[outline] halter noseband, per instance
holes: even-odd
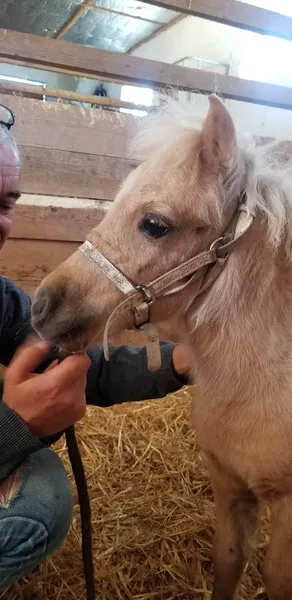
[[[105,359],[109,360],[108,343],[108,335],[112,326],[121,315],[133,312],[135,327],[143,330],[146,334],[146,345],[149,371],[159,370],[161,363],[161,356],[158,332],[155,326],[150,320],[150,307],[158,297],[169,296],[180,292],[192,283],[196,283],[194,299],[207,290],[217,278],[225,265],[229,255],[238,240],[249,230],[255,215],[249,211],[245,204],[241,203],[227,230],[217,239],[212,243],[209,249],[202,252],[169,271],[147,284],[137,285],[128,279],[124,274],[87,240],[79,247],[80,251],[99,268],[102,273],[107,276],[126,297],[112,312],[106,324],[103,340]]]

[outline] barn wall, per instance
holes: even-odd
[[[31,293],[45,275],[66,258],[85,237],[87,232],[102,219],[110,203],[114,198],[123,180],[135,166],[137,162],[128,154],[127,143],[135,124],[135,120],[131,115],[87,109],[70,105],[60,105],[56,103],[43,103],[37,100],[9,96],[9,104],[16,114],[15,137],[19,146],[22,162],[21,190],[24,196],[17,203],[16,216],[10,240],[0,255],[0,272],[14,279]],[[0,96],[0,102],[7,102],[8,96]]]
[[[60,73],[56,73],[52,71],[46,71],[34,68],[21,66],[18,65],[1,63],[0,66],[0,75],[16,77],[40,82],[46,84],[47,87],[63,89],[74,90],[76,89],[76,78],[72,77],[72,76]]]
[[[188,17],[133,51],[134,56],[171,63],[177,61],[186,56],[193,56],[230,65],[230,74],[236,76],[279,84],[292,87],[292,62],[286,59],[291,55],[291,42],[260,35],[252,32],[239,29],[195,17]],[[263,136],[288,139],[292,140],[292,121],[289,111],[274,108],[230,100],[225,101],[231,111],[239,131]],[[193,99],[198,116],[204,116],[207,104],[207,99],[200,95],[194,95]],[[198,67],[197,63],[190,61],[184,61],[183,65],[189,67]]]

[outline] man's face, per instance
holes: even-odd
[[[0,249],[2,248],[9,234],[12,224],[13,212],[16,200],[20,197],[20,157],[14,138],[4,125],[0,124]]]

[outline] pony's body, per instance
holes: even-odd
[[[188,315],[191,345],[194,355],[194,366],[200,398],[194,405],[194,421],[201,447],[216,454],[228,472],[236,474],[242,482],[259,495],[292,489],[292,279],[292,266],[285,256],[274,255],[270,248],[262,243],[262,236],[256,241],[251,239],[256,231],[251,231],[235,250],[219,279],[215,282],[197,316],[197,326],[192,327],[192,314]]]
[[[244,193],[248,208],[255,213],[254,223],[245,235],[236,242],[223,271],[203,297],[196,298],[193,283],[177,294],[159,298],[152,308],[152,320],[180,318],[183,335],[193,357],[194,376],[199,391],[193,404],[193,419],[200,445],[206,457],[215,498],[218,524],[216,534],[214,600],[230,600],[234,598],[256,529],[258,501],[269,501],[272,514],[272,536],[265,564],[265,580],[271,600],[292,600],[292,273],[291,250],[292,224],[292,171],[281,157],[276,156],[276,148],[246,150],[238,146],[232,121],[223,104],[212,96],[210,110],[201,132],[195,132],[187,122],[162,131],[162,135],[151,134],[157,147],[146,161],[127,179],[110,211],[99,227],[90,234],[90,241],[137,284],[146,283],[205,249],[225,231]],[[109,315],[121,300],[121,292],[78,251],[42,284],[33,307],[33,322],[40,333],[74,350],[87,347],[99,338]]]

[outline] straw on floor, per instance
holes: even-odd
[[[108,409],[90,408],[82,424],[76,427],[87,475],[92,507],[96,583],[100,600],[209,600],[212,578],[211,551],[214,528],[214,508],[207,473],[203,465],[190,424],[190,390],[186,389],[165,399],[140,403],[126,404]],[[63,546],[35,572],[7,591],[0,594],[0,600],[82,600],[85,596],[80,547],[81,538],[77,505],[71,531]],[[265,599],[261,576],[262,551],[269,536],[265,523],[257,552],[244,578],[240,596],[242,600]],[[57,446],[69,472],[69,464],[63,440]]]

